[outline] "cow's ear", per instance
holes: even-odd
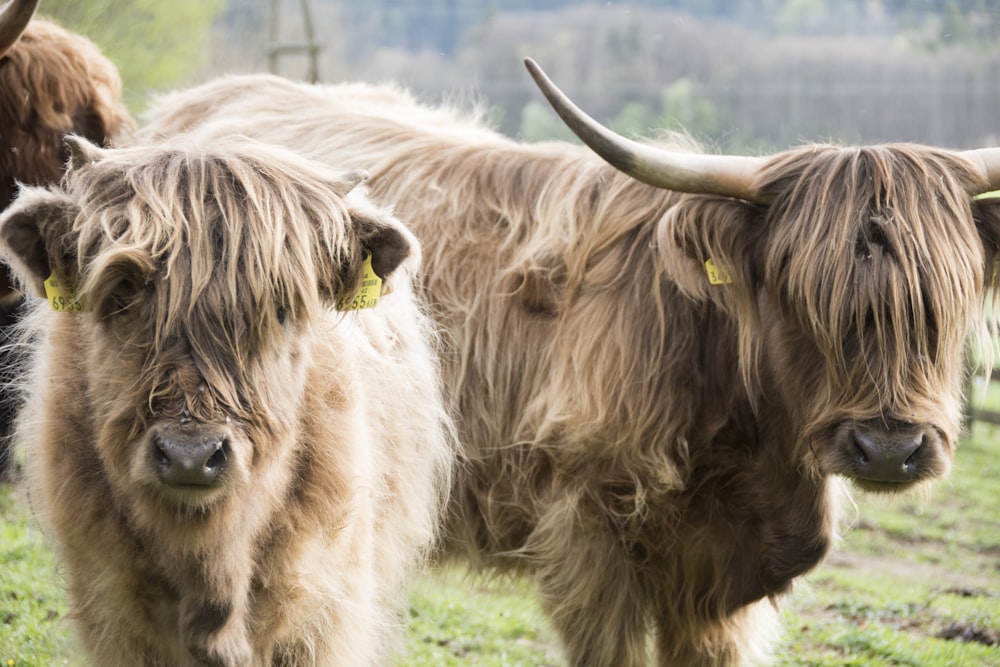
[[[332,285],[320,284],[321,293],[337,302],[339,309],[345,309],[341,303],[345,295],[354,294],[358,286],[368,282],[369,270],[377,276],[379,285],[378,294],[383,296],[392,292],[396,283],[409,280],[419,263],[419,245],[414,236],[397,220],[388,214],[376,215],[372,210],[359,211],[355,209],[350,212],[350,225],[353,238],[346,250],[342,263],[336,271],[336,280]],[[366,259],[370,255],[370,270],[366,265]],[[399,270],[404,264],[409,266],[409,270]]]
[[[692,196],[684,198],[667,212],[661,220],[657,232],[657,242],[665,271],[682,292],[693,299],[712,301],[734,316],[739,316],[740,306],[752,302],[756,289],[757,275],[755,241],[760,236],[759,232],[762,216],[757,206],[740,200],[709,196]]]
[[[359,245],[372,254],[372,269],[382,280],[386,280],[405,262],[409,260],[419,262],[419,245],[415,237],[401,222],[385,209],[380,209],[371,204],[365,193],[358,192],[358,196],[349,199],[349,194],[370,177],[366,170],[354,170],[344,173],[338,194],[348,199],[351,219],[351,227]]]
[[[367,215],[353,215],[352,220],[361,246],[372,254],[372,270],[383,280],[390,279],[392,275],[404,262],[417,260],[419,246],[414,236],[397,219],[390,217],[374,217]]]
[[[972,211],[983,245],[985,257],[985,278],[988,286],[1000,288],[1000,234],[1000,197],[987,197],[973,200],[972,205]]]
[[[72,239],[72,226],[77,210],[76,205],[59,191],[36,187],[25,187],[14,202],[0,216],[0,252],[23,288],[35,296],[45,297],[44,281],[53,273],[72,284],[76,279],[76,246]]]
[[[67,166],[68,170],[72,171],[99,160],[104,154],[104,150],[82,137],[70,134],[64,137],[63,141],[67,148],[69,153],[69,158]]]
[[[418,252],[418,245],[415,238],[399,221],[386,211],[375,209],[363,196],[348,200],[355,205],[350,206],[351,228],[360,246],[372,253],[372,268],[381,279],[386,280],[403,262],[412,257]],[[345,198],[369,178],[368,172],[360,169],[345,172],[338,183],[334,184],[334,190],[340,197]]]

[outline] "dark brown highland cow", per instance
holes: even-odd
[[[26,406],[17,424],[28,451],[27,479],[33,507],[50,527],[66,570],[72,617],[94,666],[110,667],[209,665],[231,667],[387,664],[402,624],[397,609],[405,575],[424,556],[435,534],[454,450],[429,340],[431,328],[412,297],[411,276],[417,265],[418,245],[396,219],[370,205],[357,186],[359,178],[247,140],[220,140],[194,148],[182,143],[105,151],[72,136],[73,164],[59,187],[26,188],[0,218],[0,248],[29,293],[39,298],[23,324],[38,345],[27,374]],[[366,288],[355,300],[379,298],[378,277],[391,287],[373,309],[338,312],[334,304]],[[372,269],[362,271],[366,252]]]
[[[62,138],[69,132],[103,145],[134,130],[134,123],[120,100],[122,84],[117,70],[89,40],[44,20],[30,21],[39,0],[12,0],[0,10],[0,211],[7,207],[16,194],[18,184],[39,185],[58,181],[68,157]],[[0,264],[0,342],[8,338],[7,332],[15,322],[22,295],[14,289],[6,267]],[[9,433],[15,407],[14,398],[0,393],[0,480],[8,478],[13,471]],[[0,376],[17,363],[9,356],[17,353],[10,348],[0,351]]]
[[[983,330],[982,309],[1000,232],[997,204],[972,198],[999,183],[996,151],[959,153],[911,144],[859,147],[807,146],[764,158],[739,160],[659,149],[655,161],[615,158],[670,189],[652,187],[620,173],[585,148],[563,143],[524,144],[511,141],[451,109],[424,107],[396,88],[360,85],[310,86],[267,76],[227,77],[158,101],[146,132],[155,136],[189,130],[207,136],[237,131],[371,172],[371,192],[405,218],[425,246],[424,284],[438,320],[455,345],[443,349],[446,382],[460,417],[460,435],[469,464],[456,479],[452,550],[477,563],[533,576],[572,665],[742,665],[765,659],[776,617],[774,601],[826,555],[835,535],[840,477],[874,492],[897,492],[947,474],[960,430],[965,344]]]

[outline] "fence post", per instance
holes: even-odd
[[[320,47],[316,40],[312,10],[310,0],[300,0],[300,10],[302,15],[304,32],[304,41],[283,43],[279,42],[280,34],[280,0],[271,0],[268,25],[268,57],[269,71],[274,74],[279,74],[279,60],[282,55],[293,53],[305,53],[308,57],[308,65],[306,80],[311,83],[319,82],[318,57]]]

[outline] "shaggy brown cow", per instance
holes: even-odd
[[[45,20],[30,21],[39,0],[13,0],[0,11],[0,211],[7,207],[16,194],[17,184],[39,185],[59,181],[68,156],[62,140],[67,133],[74,133],[100,144],[107,144],[115,137],[124,136],[134,130],[135,124],[120,100],[122,84],[117,70],[90,41]],[[0,264],[0,337],[4,337],[16,319],[22,296],[13,287],[6,267]],[[11,397],[0,395],[0,481],[13,473],[8,436],[15,406]],[[0,352],[0,369],[7,369],[16,362],[9,358],[13,351]]]
[[[59,188],[25,188],[0,219],[0,246],[29,293],[46,297],[25,317],[29,335],[38,340],[19,432],[29,451],[27,477],[34,507],[52,528],[67,574],[71,608],[82,642],[96,665],[220,665],[231,667],[286,665],[371,665],[385,662],[401,625],[396,609],[405,574],[423,557],[435,534],[454,450],[429,340],[431,329],[412,296],[410,277],[418,261],[415,240],[396,219],[370,205],[359,190],[357,172],[344,174],[276,148],[227,139],[193,148],[180,144],[105,151],[74,137],[73,165]],[[350,311],[350,295],[356,303],[379,298],[378,279],[393,288],[373,309]],[[343,298],[348,311],[333,308]]]
[[[482,564],[533,575],[572,665],[647,665],[649,633],[655,638],[658,665],[744,665],[766,655],[775,617],[773,600],[823,558],[834,538],[840,483],[845,476],[863,489],[892,493],[948,473],[960,427],[966,337],[981,332],[987,270],[997,257],[998,205],[972,198],[1000,180],[977,166],[985,156],[910,145],[860,147],[808,146],[737,164],[736,179],[749,175],[756,198],[735,196],[732,188],[698,196],[650,187],[613,169],[586,148],[563,143],[523,144],[506,139],[453,109],[425,107],[397,88],[361,85],[309,86],[267,76],[227,77],[159,100],[144,131],[153,136],[188,130],[208,136],[236,131],[371,171],[371,191],[405,218],[424,244],[426,293],[456,349],[444,348],[446,383],[460,414],[460,435],[469,463],[454,487],[453,551]],[[695,167],[717,159],[687,153]]]

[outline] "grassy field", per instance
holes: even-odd
[[[927,495],[891,499],[857,497],[856,517],[842,544],[826,562],[802,581],[782,605],[785,633],[775,664],[788,667],[857,666],[984,667],[1000,664],[1000,429],[977,423],[959,449],[953,475]],[[419,578],[411,595],[410,626],[400,666],[437,667],[471,665],[496,667],[562,665],[557,642],[546,625],[529,586],[522,582],[481,582],[450,570]],[[82,665],[75,656],[61,592],[59,570],[23,500],[9,488],[0,488],[0,667]]]

